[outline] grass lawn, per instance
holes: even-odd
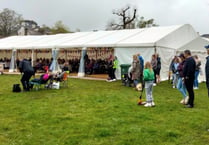
[[[0,91],[0,145],[205,145],[209,143],[209,100],[205,84],[200,84],[200,89],[195,91],[195,108],[185,108],[179,103],[182,98],[180,93],[175,88],[174,90],[168,82],[163,82],[158,86],[154,87],[154,95],[156,107],[150,108],[146,108],[143,106],[136,106],[139,93],[128,87],[122,86],[120,81],[110,83],[103,81],[86,80],[76,79],[69,79],[68,88],[62,88],[59,90],[50,90],[42,89],[38,91],[15,93],[11,92],[13,83],[19,83],[20,75],[0,75],[0,80],[1,84]]]

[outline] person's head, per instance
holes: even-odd
[[[145,64],[144,69],[147,69],[152,70],[152,66],[150,62],[148,60]]]
[[[209,54],[209,45],[208,45],[204,47],[206,48],[207,51],[208,56]]]
[[[177,59],[179,60],[176,62],[180,63],[184,60],[180,59],[182,58],[178,56]]]
[[[111,54],[108,59],[108,61],[112,61],[113,60],[113,56]]]
[[[184,53],[184,57],[187,58],[191,56],[191,51],[189,50],[185,50]]]
[[[182,52],[179,56],[179,57],[181,60],[181,61],[185,60],[185,57],[183,53]]]
[[[156,55],[154,53],[152,56],[152,59],[156,59]]]
[[[174,62],[177,63],[178,61],[178,56],[175,56],[174,58]]]
[[[193,58],[197,60],[198,60],[198,56],[196,55],[194,55]]]
[[[138,56],[137,55],[133,55],[133,60],[138,60]]]

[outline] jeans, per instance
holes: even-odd
[[[146,97],[146,101],[150,103],[154,100],[152,95],[153,87],[153,81],[145,81],[145,89]]]
[[[174,73],[173,76],[173,86],[177,87],[178,80],[179,76],[179,74]]]
[[[184,82],[183,82],[181,77],[179,77],[177,85],[177,89],[182,93],[183,97],[184,100],[187,96],[186,88]]]
[[[134,82],[134,86],[138,86],[137,85],[139,82],[137,79],[132,82]]]
[[[198,84],[198,80],[199,72],[201,71],[197,70],[195,72],[194,87],[197,87],[197,89],[199,85]]]

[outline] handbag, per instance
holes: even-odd
[[[16,92],[21,92],[20,84],[13,84],[13,90],[11,91]]]

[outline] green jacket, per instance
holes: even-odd
[[[116,58],[113,62],[113,69],[117,69],[118,68],[118,64],[119,62]]]
[[[151,73],[149,69],[144,69],[143,73],[143,77],[144,81],[150,81],[154,80],[154,73],[152,70]]]

